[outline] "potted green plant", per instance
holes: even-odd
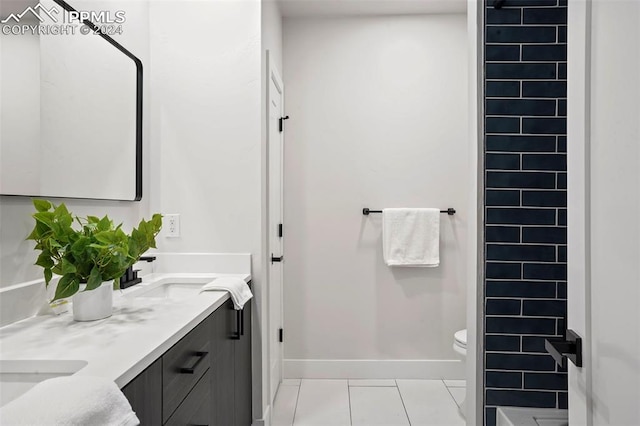
[[[36,225],[27,239],[36,242],[35,249],[41,251],[35,264],[43,267],[45,283],[47,287],[55,274],[60,275],[52,302],[72,296],[74,319],[81,321],[101,319],[111,315],[113,290],[119,288],[119,280],[130,266],[137,262],[142,254],[150,248],[156,248],[155,238],[162,227],[162,216],[155,213],[150,221],[141,220],[138,226],[129,235],[124,232],[121,224],[116,226],[108,216],[101,218],[90,216],[83,218],[71,214],[63,203],[57,206],[45,200],[34,199],[33,203],[37,211],[33,215]]]

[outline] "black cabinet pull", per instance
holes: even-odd
[[[240,310],[235,310],[236,319],[235,323],[235,331],[232,333],[231,338],[233,340],[240,340],[241,334],[241,321]]]
[[[545,339],[545,348],[560,367],[565,368],[567,358],[571,361],[578,367],[582,367],[582,339],[572,330],[567,330],[566,338],[551,338]]]
[[[244,334],[244,309],[242,309],[239,311],[240,319],[240,335],[243,336]]]
[[[272,253],[271,258],[271,263],[275,263],[282,262],[283,260],[283,256],[277,257],[275,257]]]
[[[199,351],[194,354],[197,358],[193,365],[190,367],[184,367],[180,368],[180,373],[183,374],[194,374],[199,364],[205,359],[209,352],[205,352]]]

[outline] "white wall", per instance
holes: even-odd
[[[34,224],[31,215],[34,211],[30,198],[0,196],[0,288],[42,277],[42,269],[33,265],[37,254],[33,249],[33,242],[25,241]],[[146,1],[126,1],[112,0],[96,2],[82,1],[82,8],[114,11],[123,9],[126,13],[126,21],[123,25],[123,34],[113,37],[142,60],[144,65],[149,64],[149,9]],[[87,215],[101,215],[108,214],[117,222],[123,222],[126,230],[138,224],[139,218],[149,216],[149,162],[146,155],[143,166],[144,173],[143,182],[143,200],[139,202],[100,201],[57,199],[55,203],[64,202],[72,212],[82,216]],[[148,122],[145,120],[143,130],[145,151],[152,150]],[[145,105],[144,116],[148,117],[147,111],[149,89],[148,80],[148,69],[145,69]]]
[[[155,1],[150,4],[151,39],[151,138],[160,146],[160,150],[152,154],[152,162],[160,166],[153,171],[152,180],[156,185],[151,208],[162,212],[180,214],[181,237],[172,239],[160,237],[159,250],[171,252],[243,252],[252,254],[253,287],[255,295],[254,336],[254,360],[261,360],[260,340],[264,313],[263,283],[261,273],[263,260],[261,215],[262,203],[261,66],[261,6],[259,1]],[[253,364],[254,388],[254,418],[262,417],[262,364],[258,361]]]
[[[285,371],[287,375],[336,374],[333,366],[314,368],[315,360],[455,360],[452,348],[453,332],[466,327],[467,245],[467,220],[476,216],[467,209],[470,197],[469,170],[476,158],[469,158],[468,105],[468,62],[466,17],[462,14],[324,19],[286,19],[284,29],[284,73],[286,77],[286,111],[291,117],[285,139],[285,331]],[[459,213],[452,217],[443,214],[441,226],[441,265],[437,268],[387,268],[381,256],[381,215],[362,216],[362,207],[455,207]],[[438,366],[420,374],[438,374]]]

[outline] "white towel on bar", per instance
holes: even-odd
[[[385,263],[390,266],[404,266],[435,267],[439,266],[439,248],[440,214],[439,209],[431,208],[390,208],[383,210],[383,252]]]
[[[237,311],[243,309],[244,304],[253,297],[253,295],[249,287],[245,281],[237,277],[220,277],[207,284],[205,284],[201,291],[228,291],[233,301],[234,307]]]
[[[28,425],[85,426],[89,425],[102,426],[134,426],[140,423],[129,402],[114,382],[104,378],[87,376],[68,376],[45,380],[39,383],[23,395],[0,408],[0,425]]]

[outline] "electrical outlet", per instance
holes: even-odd
[[[164,220],[166,232],[166,238],[173,238],[180,237],[180,214],[164,214]]]

